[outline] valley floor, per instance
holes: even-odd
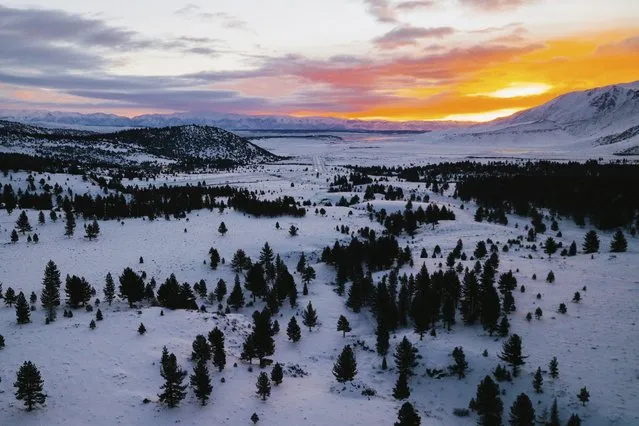
[[[366,225],[381,232],[382,226],[369,220],[364,203],[350,207],[326,207],[326,216],[316,215],[311,207],[305,218],[255,218],[232,210],[194,211],[184,219],[102,221],[100,237],[93,241],[84,240],[81,218],[73,238],[65,238],[63,220],[49,221],[39,226],[36,211],[27,211],[40,243],[8,242],[19,212],[0,211],[0,282],[28,295],[34,290],[39,298],[45,263],[51,258],[59,267],[63,280],[67,273],[83,276],[102,294],[105,275],[110,271],[116,280],[126,266],[145,273],[161,283],[173,272],[180,283],[205,280],[210,291],[221,277],[232,287],[234,275],[228,265],[235,250],[242,248],[255,260],[266,241],[293,271],[300,255],[304,251],[317,271],[308,296],[301,296],[301,276],[294,274],[300,294],[296,310],[286,304],[277,318],[281,327],[272,359],[285,365],[284,380],[264,403],[254,393],[259,368],[238,359],[255,308],[263,307],[263,302],[228,315],[215,313],[216,307],[207,304],[208,313],[164,309],[148,307],[132,310],[122,301],[100,305],[104,318],[93,331],[88,326],[95,313],[76,310],[73,318],[63,318],[60,307],[57,322],[44,326],[44,313],[39,304],[28,325],[16,325],[14,308],[0,306],[0,331],[7,344],[0,352],[0,425],[157,425],[182,424],[249,425],[252,412],[258,413],[261,425],[392,425],[402,404],[391,397],[397,375],[390,355],[388,371],[381,370],[381,359],[375,352],[374,321],[369,313],[353,314],[334,291],[335,269],[318,261],[323,247],[348,238],[334,229],[345,224],[353,231]],[[519,378],[512,383],[503,382],[504,419],[517,394],[527,392],[539,415],[557,397],[562,423],[577,412],[586,425],[639,425],[639,239],[630,237],[628,252],[615,255],[607,253],[612,234],[600,233],[602,251],[591,259],[589,255],[562,258],[524,249],[500,252],[500,273],[511,269],[526,293],[514,292],[517,311],[511,315],[511,332],[522,336],[524,353],[529,356]],[[488,336],[480,326],[464,326],[459,315],[450,333],[438,326],[436,338],[426,334],[422,341],[410,328],[391,334],[391,353],[405,334],[418,347],[421,358],[414,377],[410,379],[411,401],[422,417],[422,425],[476,425],[477,416],[455,417],[453,409],[467,407],[481,379],[495,368],[504,339]],[[235,173],[172,176],[138,184],[181,184],[205,181],[207,185],[231,184],[265,192],[264,197],[291,195],[318,203],[353,194],[327,193],[328,183],[336,173],[345,171],[335,164],[349,162],[346,151],[308,150],[286,164],[255,166]],[[522,234],[529,219],[509,215],[508,226],[474,222],[474,205],[461,206],[460,200],[428,193],[433,201],[451,208],[458,218],[454,221],[442,221],[434,230],[424,225],[413,238],[402,236],[399,246],[410,245],[415,267],[404,266],[398,273],[416,274],[424,261],[430,272],[437,270],[460,238],[469,256],[478,241],[490,238],[500,246]],[[206,334],[217,325],[226,335],[227,366],[221,373],[210,367],[214,387],[210,403],[201,408],[191,392],[178,408],[169,409],[156,403],[162,380],[158,366],[163,345],[176,354],[179,364],[191,374],[191,345],[196,334]],[[48,398],[46,406],[27,413],[12,394],[16,371],[25,359],[33,361],[42,373]],[[359,371],[354,384],[338,385],[330,371],[337,356],[346,343],[354,345]],[[284,330],[291,316],[298,315],[310,300],[317,310],[321,325],[311,332],[303,328],[301,342],[290,343]],[[452,363],[451,351],[462,345],[471,370],[465,379],[428,377],[426,368],[444,369]],[[534,394],[531,377],[539,365],[545,372],[553,355],[559,360],[559,376],[555,381],[544,375],[544,394]],[[564,247],[575,241],[580,246],[586,231],[568,220],[559,221]],[[79,194],[98,188],[76,176],[53,175],[51,179]],[[227,263],[214,272],[206,263],[210,247],[217,248]],[[344,339],[335,326],[340,315],[346,315],[353,329]],[[422,247],[430,253],[440,244],[445,258],[419,259]],[[590,403],[583,408],[575,396],[583,385],[590,389]],[[405,202],[377,201],[372,204],[378,208],[403,209]],[[13,173],[11,183],[16,189],[25,184],[26,173]],[[368,150],[368,163],[386,164],[374,148]],[[527,321],[524,316],[541,306],[543,319]],[[426,193],[415,184],[390,182],[410,190]],[[292,377],[289,367],[298,365],[307,375]],[[222,237],[216,230],[223,220],[230,231]],[[364,387],[375,389],[376,395],[368,398],[360,393]],[[543,280],[551,269],[557,277],[552,285]],[[299,236],[291,237],[287,231],[290,225],[299,227]],[[570,302],[575,291],[581,291],[582,303]],[[566,315],[556,313],[561,302],[569,307]],[[148,330],[142,337],[136,330],[142,321]],[[475,261],[467,260],[461,263],[471,269]],[[0,178],[1,184],[9,183],[9,176]]]

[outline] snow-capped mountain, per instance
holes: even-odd
[[[145,161],[168,162],[217,162],[221,161],[237,164],[250,164],[276,160],[278,157],[235,134],[216,127],[192,125],[170,127],[130,129],[111,133],[102,133],[65,129],[51,129],[7,121],[0,121],[0,151],[9,152],[24,152],[42,156],[82,162],[99,162],[108,164],[121,163],[137,163]]]
[[[559,149],[566,153],[579,153],[585,150],[597,154],[610,154],[635,155],[639,150],[639,82],[614,85],[564,94],[542,105],[491,122],[472,125],[431,134],[429,138],[438,143],[501,147],[506,151],[541,152]]]
[[[256,115],[197,113],[147,114],[131,118],[111,114],[97,113],[85,114],[73,112],[43,111],[18,111],[9,110],[0,112],[0,119],[47,127],[86,129],[97,131],[112,131],[119,128],[158,127],[179,126],[193,124],[218,127],[229,130],[272,130],[321,131],[325,130],[334,131],[425,131],[446,129],[458,127],[468,123],[427,121],[396,122],[380,120],[350,120],[327,117],[298,117],[275,115]]]
[[[543,123],[547,126],[554,126],[578,137],[609,135],[613,133],[622,132],[634,126],[639,125],[639,81],[631,83],[614,85],[576,92],[567,93],[554,99],[543,105],[520,112],[506,118],[495,121],[493,125],[518,125]]]

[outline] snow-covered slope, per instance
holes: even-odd
[[[7,152],[27,152],[43,156],[53,156],[78,160],[112,163],[149,161],[224,160],[240,164],[248,164],[276,160],[278,157],[237,135],[215,127],[191,125],[184,126],[146,129],[133,129],[112,133],[100,133],[72,130],[50,129],[0,120],[0,150]]]
[[[510,117],[494,122],[493,125],[504,125],[508,126],[543,123],[548,126],[555,126],[577,136],[606,135],[623,131],[639,124],[639,81],[633,83],[614,85],[577,92],[573,92],[560,96],[549,102],[538,107],[520,112]]]

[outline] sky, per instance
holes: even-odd
[[[322,116],[363,119],[486,121],[541,104],[566,92],[639,80],[639,0],[212,0],[36,0],[0,1],[0,110],[50,110],[112,113],[129,116],[151,113],[189,112],[203,114],[231,113],[265,115]]]

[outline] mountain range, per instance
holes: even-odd
[[[143,115],[131,118],[101,113],[86,114],[70,112],[26,111],[0,111],[0,119],[37,127],[25,127],[15,131],[11,137],[6,135],[8,126],[5,122],[5,135],[0,144],[6,145],[21,132],[33,141],[30,150],[43,149],[51,144],[38,145],[35,141],[47,142],[54,138],[58,141],[58,151],[61,139],[74,146],[86,144],[90,141],[95,149],[108,149],[103,153],[105,158],[117,152],[113,147],[126,146],[130,153],[136,152],[171,161],[180,161],[190,157],[215,158],[242,163],[269,161],[276,157],[229,131],[238,131],[250,138],[261,132],[357,132],[420,131],[429,133],[413,139],[426,143],[465,144],[544,149],[544,146],[562,146],[569,150],[596,149],[604,146],[598,152],[632,155],[639,155],[639,81],[564,94],[542,105],[487,123],[474,123],[417,121],[403,122],[350,120],[322,117],[258,116],[231,114],[206,114],[184,113]]]

